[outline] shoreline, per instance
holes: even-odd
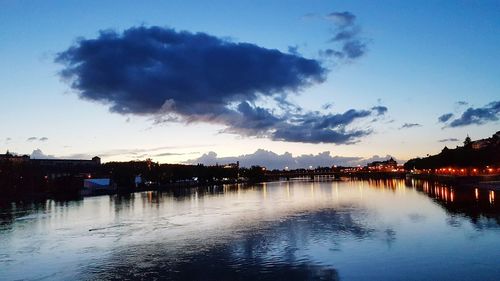
[[[414,179],[421,179],[425,180],[432,181],[460,186],[477,188],[495,190],[500,190],[500,175],[473,176],[450,176],[446,175],[424,174],[408,174],[407,178],[408,177]]]
[[[46,200],[49,199],[65,201],[66,200],[79,200],[88,197],[107,195],[123,195],[137,192],[158,191],[173,191],[183,189],[213,187],[220,187],[229,184],[256,184],[279,181],[280,180],[263,180],[265,181],[253,182],[248,181],[240,182],[208,183],[203,184],[187,183],[171,183],[166,185],[162,185],[134,188],[120,188],[112,190],[107,190],[85,195],[80,192],[76,194],[48,193],[33,193],[21,195],[17,194],[9,194],[0,198],[0,204],[8,204],[13,202]],[[477,188],[485,190],[489,190],[500,191],[500,176],[496,175],[490,178],[472,177],[446,177],[433,175],[411,174],[407,174],[405,178],[398,174],[392,177],[368,177],[365,175],[351,175],[343,177],[343,179],[330,178],[325,180],[336,181],[346,181],[346,179],[355,180],[397,180],[414,179],[453,185],[458,188]],[[286,181],[295,181],[292,178]],[[300,180],[304,180],[302,177]]]
[[[486,181],[482,182],[478,182],[476,186],[482,189],[487,189],[496,191],[500,191],[500,181]]]

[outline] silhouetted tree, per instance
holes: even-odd
[[[464,142],[464,147],[469,147],[472,143],[471,138],[469,136],[468,134],[464,141],[463,144]]]

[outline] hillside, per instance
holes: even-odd
[[[490,138],[473,141],[472,142],[468,136],[464,142],[464,146],[461,146],[454,149],[450,149],[445,146],[439,154],[430,156],[423,158],[417,158],[411,159],[404,164],[405,170],[418,169],[433,169],[447,167],[475,167],[496,166],[500,166],[500,130]]]

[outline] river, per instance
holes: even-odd
[[[500,280],[500,192],[486,189],[461,188],[414,180],[345,181],[302,181],[276,182],[253,185],[233,185],[91,197],[70,201],[45,200],[37,202],[17,202],[0,205],[0,280],[303,280]]]

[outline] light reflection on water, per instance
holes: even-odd
[[[423,181],[372,181],[316,182],[280,182],[248,186],[238,185],[191,189],[179,189],[167,192],[146,192],[124,195],[92,197],[77,201],[58,202],[51,200],[35,203],[15,203],[0,207],[0,280],[31,279],[63,280],[78,279],[163,279],[186,280],[441,280],[496,280],[500,274],[500,206],[495,199],[496,191],[468,189],[433,184]]]

